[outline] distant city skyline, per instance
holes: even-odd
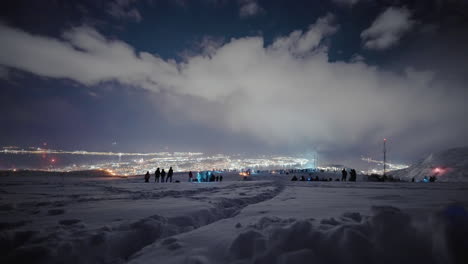
[[[104,170],[112,174],[126,176],[138,174],[145,171],[172,166],[175,171],[231,170],[255,170],[296,169],[314,169],[337,170],[343,167],[352,168],[347,164],[331,164],[318,162],[318,154],[312,155],[281,156],[267,155],[250,156],[238,155],[228,155],[220,153],[213,155],[208,155],[204,153],[180,152],[134,153],[97,152],[82,150],[58,150],[35,147],[21,148],[13,146],[7,146],[0,149],[0,169],[16,170],[21,169],[66,171],[98,170]],[[357,166],[361,173],[382,173],[383,167],[383,161],[362,157],[360,158],[368,164]],[[409,165],[387,162],[389,170],[403,169]],[[3,162],[7,156],[21,155],[26,157],[21,160],[14,160],[9,163]],[[70,158],[62,159],[62,156],[90,156],[88,160]],[[40,156],[39,162],[35,160],[34,156]]]

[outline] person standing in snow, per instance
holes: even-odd
[[[349,181],[351,181],[355,182],[356,180],[357,174],[355,170],[356,169],[351,169],[350,172],[350,177]]]
[[[166,174],[166,173],[164,169],[162,169],[161,174],[161,183],[164,183],[165,178]]]
[[[343,168],[342,172],[342,176],[341,181],[346,181],[347,177],[347,172],[345,168]]]
[[[172,182],[173,170],[171,166],[170,168],[167,175],[166,182],[170,180],[170,182]]]
[[[159,179],[161,175],[160,169],[159,166],[155,172],[155,182],[159,182]]]
[[[193,180],[193,175],[191,171],[189,171],[189,182],[192,182]]]
[[[145,181],[145,182],[149,182],[150,176],[150,174],[148,170],[146,174],[145,175],[145,179],[144,177]]]

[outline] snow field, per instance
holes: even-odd
[[[464,183],[440,183],[310,182],[290,182],[291,175],[260,174],[251,176],[248,181],[242,181],[238,174],[226,174],[224,182],[200,183],[144,183],[142,177],[126,178],[96,177],[32,177],[0,177],[0,263],[210,263],[443,263],[466,263],[468,248],[468,212],[468,185]],[[183,176],[177,174],[175,179],[184,180]]]
[[[54,178],[49,179],[16,178],[2,180],[2,200],[0,245],[3,260],[7,263],[122,263],[140,249],[156,240],[176,234],[186,232],[236,214],[242,208],[252,203],[256,203],[273,197],[281,188],[268,182],[258,182],[254,184],[243,182],[226,182],[198,184],[194,183],[165,184],[141,183],[140,178],[128,179],[101,179],[92,181],[77,178],[67,179],[63,182]]]
[[[197,263],[201,264],[218,263],[464,263],[468,249],[468,212],[464,209],[468,206],[467,185],[405,183],[287,182],[281,193],[271,199],[245,207],[239,214],[192,231],[171,237],[171,241],[163,243],[157,242],[146,247],[132,257],[130,263]],[[178,244],[176,248],[169,246],[173,243]],[[399,209],[388,204],[397,205]]]

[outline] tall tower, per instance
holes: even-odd
[[[384,137],[383,148],[383,164],[384,162],[383,167],[383,176],[386,176],[386,143],[387,139],[385,138]]]
[[[318,155],[316,152],[315,157],[315,169],[317,169],[318,163]]]

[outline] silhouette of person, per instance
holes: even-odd
[[[206,170],[203,174],[203,177],[202,182],[207,182],[208,180],[208,173]]]
[[[214,182],[216,178],[214,174],[215,173],[212,173],[209,179],[210,182]]]
[[[192,171],[189,171],[189,182],[192,182],[193,180],[193,176]]]
[[[216,176],[216,177],[215,181],[218,182],[219,180],[219,176]]]
[[[164,183],[165,181],[165,179],[166,173],[164,169],[162,169],[161,174],[161,183]]]
[[[356,173],[355,169],[351,169],[350,172],[350,177],[349,181],[351,181],[355,182],[356,180],[357,173]]]
[[[149,182],[150,176],[150,174],[148,170],[146,174],[145,175],[145,179],[144,177],[145,181],[145,182]]]
[[[294,175],[291,180],[292,181],[296,181],[299,179]]]
[[[346,181],[347,177],[347,173],[348,174],[345,168],[343,168],[342,172],[342,176],[341,181]]]
[[[170,168],[167,175],[166,182],[168,181],[172,182],[173,170],[171,166]]]
[[[221,174],[219,177],[219,178],[220,183],[223,179],[223,176]]]
[[[155,182],[159,182],[159,181],[161,174],[159,166],[155,172]]]

